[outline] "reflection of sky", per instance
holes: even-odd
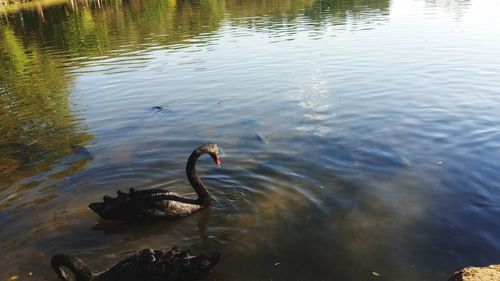
[[[425,14],[430,15],[434,18],[455,18],[465,23],[485,23],[492,28],[495,28],[494,24],[500,22],[500,18],[498,16],[498,12],[500,8],[500,2],[495,0],[428,0],[424,1],[406,0],[396,0],[391,2],[391,18],[397,18],[416,17],[422,14],[422,10],[425,9]]]
[[[306,133],[322,136],[328,134],[331,130],[331,128],[322,124],[321,121],[325,119],[325,114],[329,107],[331,102],[328,97],[331,92],[327,87],[327,83],[322,77],[323,75],[321,69],[317,68],[313,68],[310,74],[310,78],[298,84],[298,89],[291,95],[298,100],[298,103],[305,113],[304,116],[306,121],[305,124],[299,125],[298,129]],[[307,124],[309,120],[311,124]]]

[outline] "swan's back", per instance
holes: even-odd
[[[178,194],[161,189],[152,189],[138,190],[130,189],[128,193],[119,191],[117,193],[117,197],[104,196],[102,202],[90,203],[89,208],[91,209],[104,219],[115,220],[138,220],[156,217],[163,217],[168,216],[171,212],[169,211],[169,198],[177,198]]]
[[[216,253],[212,253],[195,256],[191,255],[189,250],[180,252],[176,247],[166,251],[146,249],[139,252],[129,257],[98,276],[98,280],[118,280],[125,281],[132,280],[169,281],[192,280],[196,280],[204,277],[210,273],[220,259],[220,254]]]

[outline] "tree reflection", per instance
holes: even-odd
[[[0,131],[2,136],[0,140],[0,176],[2,180],[0,184],[0,191],[4,191],[15,182],[28,178],[36,174],[47,171],[52,168],[54,161],[59,160],[63,157],[81,152],[83,146],[92,136],[84,131],[72,115],[69,100],[69,87],[72,81],[65,69],[61,67],[62,61],[53,56],[42,51],[38,45],[25,45],[18,39],[10,26],[3,26],[0,32],[0,100]],[[86,164],[79,159],[70,165],[72,169],[77,170]],[[19,188],[21,193],[26,190],[22,186],[34,187],[26,183]],[[1,206],[5,206],[7,202],[2,202]]]
[[[215,33],[225,22],[255,28],[274,29],[295,21],[299,18],[316,25],[331,23],[336,24],[346,24],[348,18],[352,17],[355,21],[377,17],[388,12],[389,0],[358,1],[348,0],[289,0],[273,1],[255,0],[251,1],[235,0],[152,0],[148,1],[138,0],[113,0],[93,2],[79,2],[75,5],[50,6],[41,12],[35,9],[8,15],[6,20],[0,21],[11,26],[17,34],[31,34],[25,40],[40,46],[52,46],[69,52],[72,57],[109,55],[108,51],[117,49],[133,51],[146,48],[150,44],[159,44],[164,46],[181,45],[189,45],[189,39],[204,34]],[[125,43],[122,38],[128,39]]]
[[[471,3],[470,2],[472,1],[468,0],[426,0],[425,2],[426,6],[437,8],[444,10],[447,13],[456,15],[455,16],[455,18],[459,19],[463,17],[470,7]]]

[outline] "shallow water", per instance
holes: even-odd
[[[451,0],[338,1],[316,0],[238,1],[132,0],[68,4],[59,2],[0,10],[0,250],[0,280],[56,280],[48,261],[54,253],[67,253],[84,259],[97,271],[142,248],[190,247],[197,252],[216,250],[224,256],[209,280],[444,280],[461,266],[500,263],[500,77],[500,33],[499,2],[492,0],[455,1]],[[183,170],[187,157],[197,145],[215,141],[225,150],[222,168],[215,167],[207,156],[200,159],[197,166],[214,197],[215,206],[182,220],[135,224],[112,223],[100,220],[86,205],[120,189],[160,187],[193,196]]]

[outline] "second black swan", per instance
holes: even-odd
[[[207,144],[199,147],[194,150],[187,161],[186,170],[187,177],[190,183],[197,194],[197,199],[182,197],[175,193],[162,189],[152,189],[136,190],[131,188],[128,193],[119,191],[117,197],[104,196],[102,202],[91,203],[89,207],[103,219],[129,221],[135,221],[147,219],[172,218],[184,217],[196,212],[206,207],[211,205],[211,198],[208,190],[196,173],[195,166],[197,159],[202,155],[206,153],[210,155],[217,166],[221,165],[221,159],[220,157],[221,151],[217,144]]]
[[[71,256],[58,254],[53,256],[51,260],[51,264],[60,280],[67,281],[71,280],[82,281],[179,281],[198,280],[208,275],[216,265],[220,258],[220,253],[212,253],[195,256],[191,255],[189,250],[180,252],[176,247],[169,250],[159,250],[145,249],[127,258],[110,268],[100,273],[93,273],[87,265],[81,260]],[[70,278],[68,270],[71,271],[75,278]]]

